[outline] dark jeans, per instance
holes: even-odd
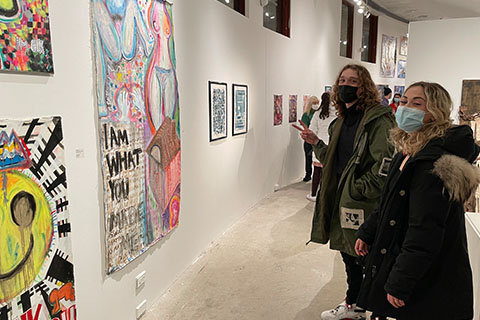
[[[312,172],[312,154],[313,148],[310,143],[304,142],[305,163],[305,177],[311,178]]]
[[[360,289],[363,278],[363,267],[358,258],[345,253],[341,251],[341,255],[344,263],[347,276],[347,282],[348,286],[346,294],[346,304],[356,304]],[[386,320],[386,317],[378,315],[372,314],[371,319],[375,319],[375,317],[379,317],[380,320]]]
[[[312,191],[311,195],[313,196],[315,196],[317,195],[318,187],[320,183],[322,176],[322,167],[313,166],[313,171],[312,187]]]
[[[346,294],[346,304],[356,304],[361,285],[363,279],[362,266],[359,262],[357,257],[352,256],[341,251],[341,255],[344,263],[347,276],[347,282],[348,286]]]

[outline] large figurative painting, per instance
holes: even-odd
[[[60,117],[50,117],[22,120],[0,120],[0,183],[1,189],[0,212],[0,320],[25,320],[76,319],[76,308],[71,245],[70,237],[71,227],[68,209],[69,205],[67,190],[62,124]]]
[[[178,91],[171,5],[161,0],[92,0],[97,83],[97,96],[102,164],[103,164],[106,247],[106,273],[111,273],[123,267],[145,251],[177,226],[180,206],[180,129]]]
[[[380,75],[383,77],[395,77],[396,61],[396,48],[397,38],[392,36],[384,35],[382,37],[382,50],[380,70]]]
[[[44,73],[50,74],[54,73],[53,64],[49,20],[48,0],[0,0],[0,61],[1,59],[0,71],[10,71]]]

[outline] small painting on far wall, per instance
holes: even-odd
[[[233,116],[232,135],[238,135],[247,133],[248,127],[248,87],[245,85],[232,84],[233,100]]]
[[[399,54],[402,56],[407,56],[408,50],[408,37],[404,36],[401,38],[400,45]]]
[[[394,93],[400,93],[401,95],[402,96],[403,96],[405,88],[405,86],[394,86]]]
[[[397,38],[392,36],[384,35],[382,36],[381,59],[380,72],[380,76],[389,78],[393,78],[395,76],[396,56],[396,48]]]
[[[293,123],[297,121],[297,95],[290,95],[289,98],[289,123]]]
[[[227,137],[227,84],[209,81],[209,103],[210,125],[210,141],[213,141],[225,138]]]
[[[303,112],[305,112],[306,106],[310,97],[310,95],[303,95]]]
[[[332,90],[332,86],[325,86],[325,92],[331,92]]]
[[[377,84],[376,87],[379,93],[380,97],[381,100],[383,98],[384,88],[388,87],[388,85],[384,84]]]
[[[274,126],[277,126],[282,124],[283,118],[283,95],[274,95]]]
[[[398,78],[405,78],[406,74],[406,60],[399,60],[398,63]]]

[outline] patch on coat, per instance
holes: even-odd
[[[379,173],[380,176],[388,176],[389,169],[392,161],[392,158],[388,158],[386,157],[384,158],[383,159],[380,168],[378,173]]]
[[[364,223],[364,210],[360,209],[353,209],[342,207],[340,209],[341,228],[358,230],[360,226]]]
[[[445,188],[448,192],[451,200],[457,201],[463,204],[472,196],[480,182],[480,169],[474,166],[464,159],[453,155],[442,155],[434,164],[433,173],[439,177],[443,181]]]

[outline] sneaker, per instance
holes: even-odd
[[[311,177],[307,176],[306,175],[303,179],[304,182],[307,182],[311,180]]]
[[[361,309],[362,308],[357,308],[355,304],[349,305],[344,301],[333,309],[322,312],[321,317],[322,320],[338,320],[343,319],[362,320],[366,320],[366,315],[365,310]]]
[[[316,196],[312,196],[309,192],[309,194],[307,194],[306,199],[310,200],[308,201],[316,202]]]

